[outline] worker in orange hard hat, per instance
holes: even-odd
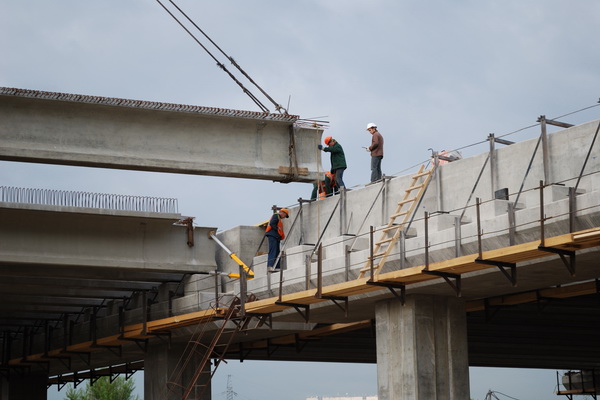
[[[280,268],[280,261],[277,261],[277,266],[275,264],[280,252],[280,241],[285,238],[282,219],[289,217],[289,210],[286,208],[280,208],[277,212],[273,214],[266,229],[265,234],[268,240],[268,249],[267,271],[272,272],[278,271]]]
[[[331,153],[331,172],[335,177],[335,184],[333,187],[334,193],[340,188],[345,187],[343,180],[343,174],[347,166],[344,151],[341,145],[334,139],[330,135],[324,139],[325,146],[329,146],[324,148],[322,145],[318,145],[319,150]]]

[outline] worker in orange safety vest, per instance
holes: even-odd
[[[322,200],[332,195],[333,193],[333,187],[335,183],[335,178],[333,174],[329,171],[325,171],[324,174],[323,179],[313,184],[313,190],[311,196],[311,200],[318,200],[316,199]]]
[[[275,266],[275,262],[280,252],[280,241],[285,238],[282,219],[289,217],[289,210],[285,208],[280,208],[278,212],[273,214],[266,229],[265,234],[268,240],[268,249],[267,272],[275,272],[280,270],[280,259]]]

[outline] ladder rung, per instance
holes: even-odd
[[[394,240],[393,236],[392,238],[390,238],[376,242],[376,245],[379,245],[390,242]]]
[[[423,184],[419,184],[421,185],[417,185],[410,187],[409,188],[405,190],[405,192],[409,192],[420,188],[424,186]]]
[[[400,216],[408,214],[408,211],[404,211],[396,214],[394,214],[389,218],[396,218]]]
[[[384,256],[386,252],[385,251],[383,252],[377,253],[373,255],[374,260],[376,258],[378,258]]]
[[[403,226],[401,225],[392,225],[394,226],[387,227],[382,229],[382,231],[387,232],[394,229],[399,229]]]
[[[369,267],[365,267],[363,268],[359,271],[360,273],[369,272],[371,270],[370,265]],[[373,265],[373,270],[375,271],[379,269],[379,264],[375,264],[377,265]]]
[[[431,170],[429,170],[427,171],[413,175],[413,178],[416,178],[428,175],[431,173]]]
[[[408,199],[400,201],[399,203],[398,201],[398,205],[400,206],[410,202],[414,202],[416,199],[416,197],[414,197],[409,199]]]

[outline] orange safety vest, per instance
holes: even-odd
[[[278,223],[277,226],[278,226],[277,230],[281,240],[282,240],[286,237],[285,236],[283,229],[283,224],[281,220],[281,217],[277,214],[278,219]],[[269,222],[265,231],[265,232],[269,232],[272,228]]]
[[[319,182],[319,200],[321,200],[325,199],[327,195],[325,182],[324,180]],[[333,187],[335,182],[335,176],[329,171],[325,171],[325,176],[329,178],[331,187]]]

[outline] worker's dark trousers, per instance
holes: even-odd
[[[381,164],[383,156],[372,156],[371,159],[371,182],[374,182],[381,179],[382,177]]]
[[[269,246],[268,255],[267,267],[273,267],[280,251],[280,241],[278,238],[268,235],[267,237]],[[281,260],[279,260],[275,268],[279,269]]]

